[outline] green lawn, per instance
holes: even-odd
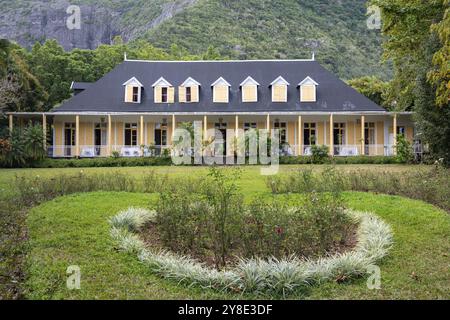
[[[82,171],[87,174],[92,173],[117,172],[128,174],[139,179],[142,175],[151,171],[172,176],[177,176],[179,177],[189,175],[195,176],[208,174],[208,167],[193,167],[157,166],[155,167],[134,167],[112,168],[69,168],[47,169],[0,169],[0,193],[8,193],[10,190],[9,186],[11,181],[17,176],[30,176],[51,177],[63,174],[75,174]],[[248,192],[258,192],[265,189],[265,177],[260,175],[260,166],[245,166],[242,172],[241,186]],[[408,165],[336,165],[337,170],[353,170],[358,169],[376,171],[378,170],[387,171],[399,172],[407,170],[426,170],[430,166]],[[318,170],[322,170],[326,165],[282,165],[280,168],[280,174],[287,174],[291,171],[301,168],[312,168]]]
[[[226,299],[241,298],[237,295],[225,294],[203,289],[179,286],[173,282],[161,279],[154,275],[134,257],[115,250],[109,235],[108,217],[129,206],[151,207],[157,199],[157,195],[127,193],[92,193],[73,195],[59,198],[31,210],[27,223],[30,235],[30,249],[27,261],[27,280],[25,284],[25,293],[27,298],[36,299],[213,299],[222,298]],[[329,283],[314,288],[305,296],[294,296],[290,298],[323,299],[423,299],[450,298],[450,260],[448,255],[450,251],[450,218],[448,214],[426,203],[398,197],[363,193],[345,193],[345,199],[349,207],[374,212],[392,225],[395,235],[395,245],[389,257],[380,264],[382,275],[382,290],[368,290],[364,279],[345,284]],[[270,193],[259,176],[246,182],[246,178],[256,173],[249,169],[244,175],[242,186],[253,186],[243,191],[248,200],[258,193],[270,197]],[[82,276],[81,291],[70,291],[65,288],[66,270],[69,265],[80,265]],[[299,195],[290,195],[293,202]]]

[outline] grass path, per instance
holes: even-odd
[[[122,209],[131,206],[149,207],[156,202],[157,195],[122,193],[107,193],[103,192],[68,196],[56,199],[31,210],[27,221],[30,234],[30,249],[27,262],[27,271],[28,277],[25,284],[26,298],[37,299],[225,299],[241,298],[237,295],[223,294],[208,290],[178,286],[174,282],[163,280],[154,275],[134,257],[115,250],[109,235],[109,227],[107,219]],[[391,255],[380,264],[382,275],[382,290],[367,290],[365,279],[343,284],[329,283],[312,289],[306,297],[293,296],[292,298],[333,299],[420,299],[450,298],[450,218],[448,214],[425,203],[398,197],[360,193],[344,193],[349,207],[362,210],[375,212],[394,227],[395,245]],[[264,186],[264,180],[250,178],[257,173],[250,170],[244,173],[249,178],[242,182],[247,199],[253,197],[256,193],[271,196]],[[66,270],[69,265],[78,265],[81,269],[81,290],[71,291],[66,289]]]

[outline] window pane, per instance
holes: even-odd
[[[191,102],[191,87],[187,87],[186,90],[186,100],[187,102]]]
[[[168,100],[168,89],[167,87],[163,87],[162,90],[162,102],[167,102]]]

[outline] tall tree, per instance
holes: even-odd
[[[424,143],[428,143],[432,155],[436,158],[443,158],[446,164],[450,164],[450,140],[449,83],[448,34],[448,10],[449,0],[372,0],[371,3],[380,7],[382,12],[383,32],[386,37],[384,45],[384,58],[393,60],[394,70],[394,75],[388,99],[396,102],[396,110],[414,110],[420,137]]]
[[[434,67],[428,74],[428,80],[437,87],[436,94],[436,101],[439,106],[443,106],[448,105],[450,98],[450,8],[447,8],[442,21],[432,26],[432,30],[437,33],[443,46],[433,55],[433,61]],[[450,5],[450,0],[446,0],[443,4]]]
[[[38,80],[30,71],[26,59],[26,54],[24,50],[17,45],[5,40],[0,40],[0,112],[11,111],[40,111],[48,97],[43,87]]]
[[[381,8],[382,14],[382,33],[387,36],[384,45],[384,59],[393,61],[394,67],[394,76],[388,96],[388,100],[396,103],[396,110],[411,110],[414,104],[414,93],[415,81],[423,70],[420,66],[425,64],[429,65],[430,56],[425,53],[429,51],[426,48],[428,41],[434,32],[431,31],[433,25],[438,24],[443,20],[445,9],[446,11],[449,0],[371,0],[371,4],[375,5]]]
[[[359,92],[379,105],[384,107],[390,110],[391,107],[386,100],[387,95],[389,90],[389,83],[385,82],[378,78],[374,76],[367,76],[359,78],[353,79],[348,81],[348,84]]]

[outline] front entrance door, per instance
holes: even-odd
[[[162,148],[167,146],[167,130],[166,126],[159,124],[157,124],[156,127],[154,137],[155,135],[155,142],[156,154],[158,155],[162,154],[161,153]]]
[[[107,132],[106,127],[106,123],[97,123],[95,126],[94,136],[95,150],[95,155],[97,156],[101,156],[101,153],[102,147],[106,146],[107,141],[106,140],[106,136]]]
[[[72,147],[75,146],[75,133],[76,135],[75,123],[65,123],[64,136],[64,154],[67,158],[72,156]]]
[[[227,146],[226,148],[227,143],[227,139],[226,134],[227,125],[226,123],[218,122],[220,123],[215,123],[215,127],[216,131],[215,136],[215,142],[214,140],[215,146],[215,154],[217,155],[221,155],[226,156],[227,154]]]
[[[365,125],[365,155],[370,155],[375,152],[376,152],[375,141],[375,123],[371,122],[366,122]]]

